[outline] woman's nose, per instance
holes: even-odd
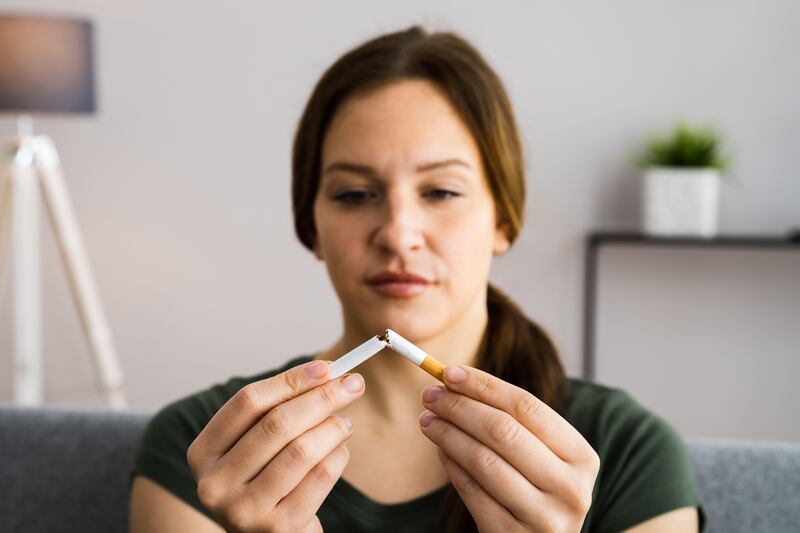
[[[413,200],[397,197],[390,197],[385,201],[379,222],[373,237],[374,244],[390,254],[403,254],[420,248],[424,241],[422,229],[423,225],[423,214],[420,208]]]

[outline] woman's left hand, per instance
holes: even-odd
[[[597,454],[577,430],[546,404],[525,390],[480,370],[464,365],[446,367],[444,380],[446,387],[428,387],[423,392],[423,402],[427,409],[420,416],[421,431],[438,447],[439,457],[452,483],[483,533],[528,531],[543,532],[579,532],[591,503],[592,493],[600,462]],[[439,395],[433,400],[435,389]]]

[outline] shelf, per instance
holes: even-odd
[[[595,341],[597,296],[598,262],[599,249],[604,246],[680,247],[730,249],[732,248],[762,250],[777,250],[800,251],[800,230],[795,230],[784,236],[772,235],[757,236],[753,235],[722,235],[711,238],[693,237],[658,237],[636,232],[595,231],[587,235],[586,244],[584,273],[583,372],[583,377],[590,380],[594,379],[596,366]]]
[[[771,235],[758,236],[754,235],[722,235],[710,238],[696,237],[660,237],[647,235],[643,233],[629,232],[600,231],[589,234],[589,246],[612,245],[676,246],[707,247],[777,248],[795,248],[800,249],[800,231],[796,231],[785,236]]]

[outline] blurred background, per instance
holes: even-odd
[[[529,190],[526,225],[513,250],[495,263],[491,278],[552,334],[571,376],[582,376],[586,235],[603,230],[640,231],[642,175],[631,159],[649,135],[682,120],[715,124],[734,159],[720,192],[719,235],[783,237],[800,223],[800,60],[800,4],[792,0],[748,1],[707,0],[571,2],[323,2],[138,2],[0,0],[0,11],[86,17],[94,23],[97,113],[86,117],[35,117],[34,131],[50,135],[55,142],[123,370],[130,409],[151,412],[173,400],[237,375],[252,375],[330,345],[341,330],[339,306],[324,269],[294,238],[290,201],[290,149],[295,126],[312,87],[325,68],[348,49],[375,35],[420,23],[430,30],[452,30],[473,42],[499,74],[510,92],[526,150]],[[606,246],[599,251],[596,301],[595,380],[622,388],[675,425],[683,435],[800,440],[798,377],[800,373],[800,256],[795,249]],[[42,220],[44,404],[105,408],[53,235]],[[12,401],[11,285],[0,303],[0,403]],[[14,117],[0,114],[0,139],[16,132]]]

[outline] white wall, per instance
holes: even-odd
[[[492,277],[555,336],[571,374],[580,373],[583,235],[593,228],[635,228],[638,223],[638,177],[628,161],[644,136],[683,118],[716,123],[727,133],[735,158],[735,181],[723,190],[721,228],[725,233],[781,233],[800,222],[800,177],[797,173],[800,78],[800,4],[791,0],[763,2],[702,1],[510,2],[400,2],[238,2],[222,3],[74,0],[67,9],[57,0],[0,1],[0,8],[90,16],[96,23],[99,113],[91,118],[37,120],[36,128],[56,141],[127,379],[130,402],[135,409],[148,410],[234,374],[250,374],[278,365],[290,357],[329,345],[340,329],[338,305],[323,268],[295,240],[291,224],[289,158],[293,128],[315,80],[337,56],[364,39],[417,22],[459,32],[476,44],[506,81],[517,112],[528,156],[530,188],[527,225],[513,251],[497,263]],[[43,242],[47,403],[100,406],[87,350],[50,231]],[[621,308],[611,305],[602,312],[599,358],[620,357],[619,371],[603,376],[607,382],[635,383],[646,378],[629,372],[636,348],[652,343],[654,316],[633,316],[628,328],[602,330]],[[758,318],[782,324],[774,358],[797,358],[800,336],[796,293],[775,290],[768,301],[785,314]],[[732,345],[744,345],[727,362],[736,368],[754,355],[749,316],[732,314],[724,326],[732,339],[703,338],[702,345],[710,354]],[[11,399],[10,294],[7,290],[0,314],[0,401]],[[761,268],[776,268],[776,285],[797,286],[797,262],[783,268],[784,257],[758,259],[739,281],[745,288],[761,279]],[[684,276],[727,277],[731,263],[717,259],[670,272],[679,286]],[[645,273],[659,264],[631,253],[617,258],[619,267]],[[701,432],[679,416],[694,407],[679,397],[669,415],[685,432]],[[783,419],[757,435],[782,437]],[[0,137],[12,133],[14,121],[0,117]],[[695,341],[693,330],[679,328],[673,335]],[[771,401],[787,400],[789,391],[779,388]],[[637,299],[645,293],[623,291],[614,296]],[[704,303],[715,295],[691,292]]]
[[[603,248],[599,257],[597,361],[597,380],[623,387],[644,404],[662,414],[687,435],[800,440],[800,418],[797,413],[800,397],[797,380],[800,375],[800,350],[798,346],[800,319],[800,250],[663,248],[651,249],[612,246]]]

